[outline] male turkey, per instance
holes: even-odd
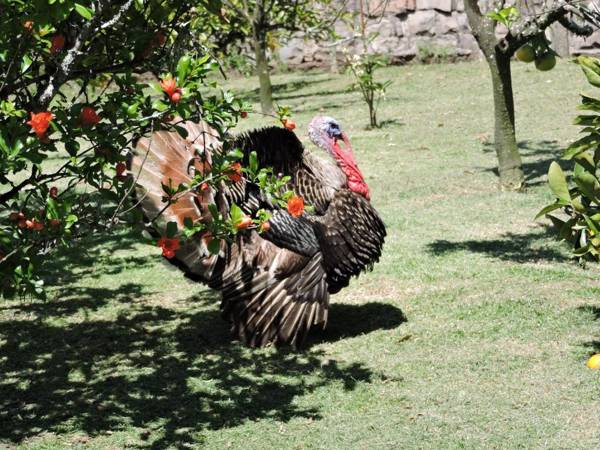
[[[219,255],[210,254],[201,235],[187,241],[169,261],[178,266],[187,276],[222,292],[222,316],[230,322],[233,336],[251,347],[271,344],[301,345],[311,326],[326,326],[328,314],[329,296],[348,285],[350,278],[373,266],[380,257],[386,231],[380,217],[369,201],[369,190],[353,156],[349,141],[336,120],[328,117],[315,117],[309,125],[309,136],[314,143],[332,157],[320,157],[306,150],[293,132],[279,127],[268,127],[240,135],[227,145],[227,149],[240,149],[244,155],[242,164],[247,164],[251,152],[257,152],[259,167],[272,167],[274,172],[291,176],[290,188],[308,204],[314,206],[314,211],[295,218],[286,210],[266,203],[272,215],[269,230],[260,234],[255,230],[247,230],[236,235],[232,243],[222,241]],[[131,166],[133,176],[138,177],[136,193],[146,217],[155,217],[164,207],[161,182],[167,183],[170,177],[174,186],[189,182],[196,171],[202,172],[214,153],[225,151],[216,134],[207,124],[181,123],[188,133],[186,140],[174,131],[158,131],[138,142]],[[238,182],[227,186],[223,183],[218,190],[206,189],[191,193],[167,208],[163,213],[165,221],[176,221],[181,228],[186,217],[199,222],[211,220],[207,204],[214,203],[225,216],[231,203],[237,203],[248,215],[265,206],[265,198],[256,185],[244,178]]]

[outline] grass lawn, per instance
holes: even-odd
[[[426,448],[598,448],[600,444],[600,373],[585,368],[586,357],[600,349],[600,268],[590,264],[586,270],[568,259],[569,249],[554,240],[545,221],[533,222],[536,212],[552,199],[544,182],[548,165],[577,134],[574,119],[580,89],[589,90],[578,68],[562,60],[555,70],[544,74],[525,64],[514,64],[518,135],[529,185],[525,193],[498,192],[492,136],[491,90],[487,69],[483,63],[385,68],[379,76],[395,80],[379,115],[387,124],[378,130],[365,130],[368,114],[357,93],[348,92],[349,77],[315,73],[275,76],[277,101],[292,106],[302,136],[310,117],[321,112],[341,119],[351,137],[357,158],[371,187],[373,201],[385,220],[389,233],[381,263],[333,298],[328,331],[315,333],[306,351],[249,350],[228,341],[227,325],[219,318],[217,296],[162,263],[158,249],[136,243],[135,236],[92,237],[77,248],[48,259],[48,282],[53,286],[50,302],[22,301],[0,303],[0,447],[53,449],[74,448],[347,449]],[[255,100],[255,79],[230,81],[236,89]],[[270,123],[270,119],[255,114],[241,124],[246,128]]]

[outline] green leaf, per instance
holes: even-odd
[[[244,214],[240,207],[234,203],[232,203],[230,210],[230,214],[231,220],[234,226],[237,226],[241,221],[244,216]]]
[[[65,220],[65,230],[69,230],[78,220],[78,217],[75,215],[71,214],[67,216]]]
[[[178,82],[181,86],[185,80],[188,76],[191,65],[192,60],[188,55],[184,55],[179,59],[176,70]]]
[[[576,162],[575,167],[580,167],[581,169],[593,174],[596,172],[596,168],[594,160],[592,155],[588,152],[583,152],[575,157]]]
[[[78,3],[75,3],[75,9],[79,15],[83,17],[84,19],[89,20],[93,17],[94,13],[92,10]]]
[[[586,245],[575,250],[574,250],[573,254],[577,256],[582,256],[586,254],[590,251],[591,246],[592,245],[588,244]]]
[[[598,115],[580,115],[575,118],[574,123],[576,125],[595,127],[596,127],[600,125],[600,116]]]
[[[214,255],[218,255],[220,250],[220,245],[221,241],[219,239],[215,239],[213,238],[208,242],[207,247],[208,251],[212,254]]]
[[[587,135],[569,145],[569,146],[562,155],[562,159],[568,160],[578,155],[583,152],[597,147],[600,143],[600,134],[594,133]]]
[[[582,69],[589,83],[596,87],[600,87],[600,65],[598,59],[592,57],[584,56],[579,56],[576,60]]]
[[[590,110],[598,112],[600,112],[600,100],[595,98],[589,97],[585,95],[581,94],[582,100],[581,105],[579,105],[578,109],[583,110]]]
[[[550,166],[548,173],[548,181],[550,188],[556,197],[561,201],[566,203],[570,203],[571,199],[568,188],[564,173],[559,165],[554,160]]]
[[[256,173],[258,169],[258,160],[257,155],[255,151],[252,151],[249,156],[249,168],[252,174]]]
[[[600,192],[600,185],[597,180],[591,173],[584,172],[573,178],[573,179],[583,194],[591,200],[597,203],[599,198]]]
[[[166,235],[168,238],[172,238],[176,236],[178,231],[178,226],[176,222],[172,221],[171,221],[167,223],[166,230]]]
[[[547,214],[557,209],[564,207],[566,205],[564,205],[560,203],[554,203],[545,207],[535,216],[534,220],[538,219],[538,218]]]
[[[47,218],[50,219],[58,219],[59,217],[58,206],[56,200],[50,197],[47,200],[47,206],[46,210]]]
[[[193,228],[194,224],[193,225],[193,221],[191,217],[185,217],[183,222],[185,227],[188,228]]]

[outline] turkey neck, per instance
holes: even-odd
[[[347,138],[344,135],[343,140],[346,149],[342,149],[336,140],[332,145],[332,153],[336,162],[347,178],[348,188],[352,191],[364,196],[366,199],[370,199],[369,188],[357,164]]]

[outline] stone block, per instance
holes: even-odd
[[[416,5],[418,10],[429,10],[433,9],[444,12],[448,13],[452,11],[452,0],[417,0]]]
[[[406,33],[409,35],[416,35],[432,33],[435,25],[436,13],[432,10],[420,10],[422,11],[417,11],[409,15],[406,21]]]
[[[416,0],[390,0],[385,11],[387,13],[397,15],[405,14],[416,9]],[[379,0],[379,4],[381,1]]]

